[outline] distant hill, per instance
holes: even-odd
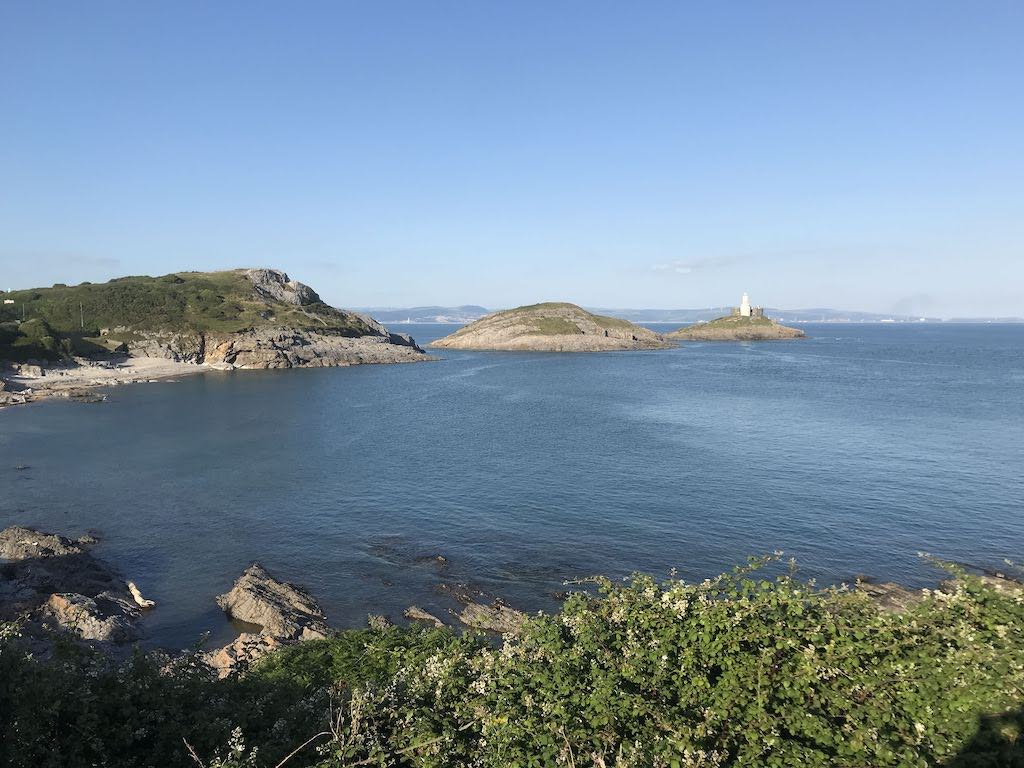
[[[767,307],[764,313],[771,318],[783,322],[919,322],[923,319],[919,316],[897,315],[823,308],[799,309],[786,309]],[[678,322],[687,323],[708,321],[730,314],[732,307],[713,307],[697,309],[620,309],[598,308],[590,310],[637,322],[649,323],[664,322]],[[942,318],[923,318],[929,322],[941,322]]]
[[[439,323],[447,324],[454,323],[467,323],[472,322],[492,312],[485,307],[474,305],[463,305],[458,307],[427,306],[407,308],[398,308],[376,307],[360,308],[359,311],[372,316],[382,323],[389,324],[420,323],[424,324]]]
[[[478,305],[463,305],[458,307],[431,306],[404,308],[371,307],[359,309],[386,324],[421,323],[425,324],[438,323],[465,324],[477,320],[494,311]],[[898,323],[921,322],[923,317],[825,308],[785,309],[768,307],[765,311],[768,316],[781,322],[813,323],[863,323],[894,322]],[[628,320],[634,323],[688,323],[708,321],[729,314],[732,308],[723,306],[691,309],[642,309],[586,307],[588,312]],[[1016,317],[987,318],[981,317],[949,318],[924,317],[925,322],[956,322],[979,323],[992,322],[1009,323],[1024,322],[1024,318]]]

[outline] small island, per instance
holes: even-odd
[[[463,327],[454,333],[431,343],[430,347],[455,349],[480,350],[582,352],[659,349],[675,346],[661,335],[625,320],[593,314],[572,303],[549,302],[519,307],[494,313]]]
[[[763,307],[750,305],[748,295],[744,293],[740,305],[733,308],[731,314],[706,322],[697,323],[674,331],[665,336],[669,339],[712,341],[759,341],[797,339],[805,338],[805,333],[798,329],[782,325],[765,315]]]

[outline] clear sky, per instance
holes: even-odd
[[[1024,314],[1024,1],[648,2],[550,1],[184,2],[0,0],[0,287],[10,288],[193,269],[277,265],[341,306],[477,303],[492,307],[555,299],[606,307],[695,307],[735,303],[745,289],[755,302],[790,308],[821,306],[919,314]]]

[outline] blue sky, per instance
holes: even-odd
[[[732,303],[746,289],[755,301],[782,307],[826,306],[920,314],[1024,314],[1024,2],[443,2],[0,2],[0,288],[253,265],[279,266],[342,306],[480,303],[494,308],[554,298],[607,307],[694,307]]]

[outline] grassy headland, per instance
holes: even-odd
[[[2,293],[2,297],[14,303],[0,305],[0,359],[23,361],[31,358],[50,359],[109,350],[143,332],[201,333],[206,332],[233,333],[247,329],[274,325],[332,331],[357,335],[370,330],[360,316],[333,308],[318,299],[300,306],[258,295],[245,269],[219,272],[181,272],[158,277],[138,276],[117,278],[101,284],[61,285]]]

